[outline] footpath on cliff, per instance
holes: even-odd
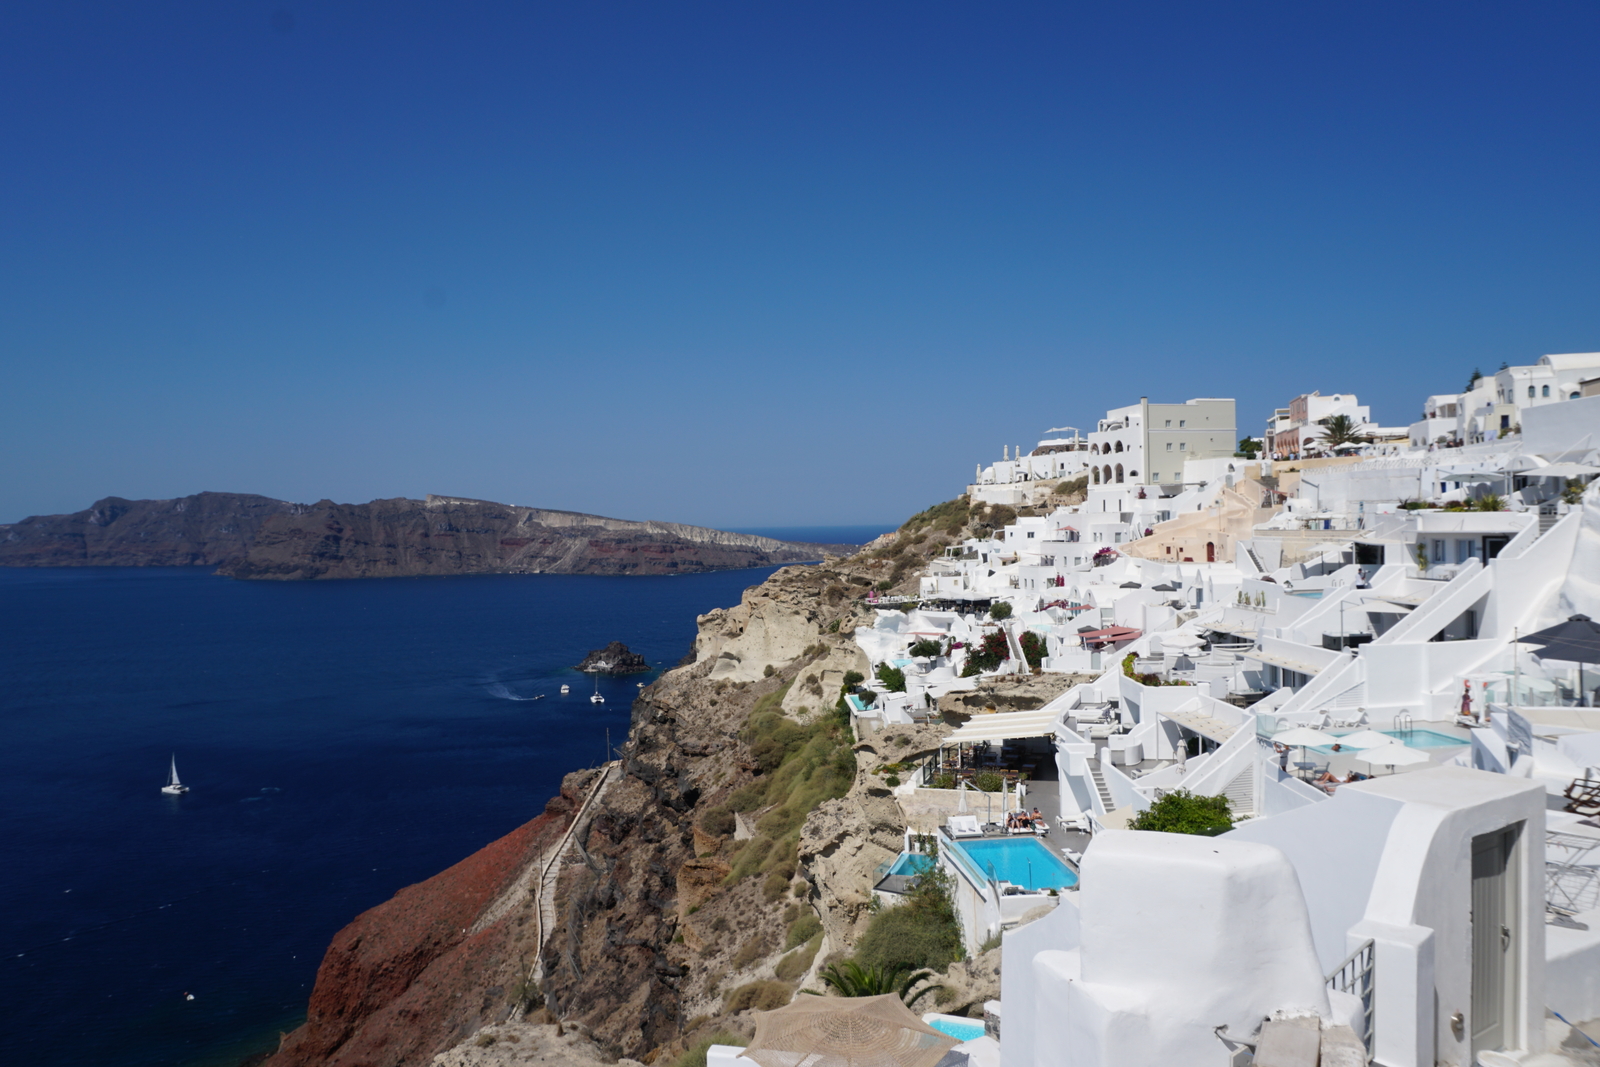
[[[961,500],[926,513],[853,556],[783,569],[745,592],[739,604],[702,615],[692,653],[639,694],[619,762],[572,773],[539,817],[448,870],[364,913],[335,937],[319,970],[304,1025],[284,1037],[269,1067],[447,1065],[634,1060],[670,1065],[712,1039],[744,1039],[754,1029],[748,1012],[785,1004],[801,990],[825,991],[817,971],[852,958],[873,926],[872,886],[880,866],[900,853],[907,819],[886,781],[898,767],[934,752],[955,721],[893,728],[857,742],[837,707],[849,674],[866,674],[867,660],[853,639],[856,626],[872,624],[866,591],[914,591],[925,564],[980,519]],[[943,964],[923,1005],[962,1015],[998,995],[999,949],[965,960],[947,931],[917,932]],[[1042,705],[1067,681],[1022,676],[1009,700]]]

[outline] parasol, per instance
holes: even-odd
[[[1588,701],[1584,677],[1584,665],[1600,662],[1600,625],[1581,613],[1570,617],[1567,621],[1519,638],[1519,642],[1545,646],[1534,654],[1540,659],[1553,659],[1578,663],[1580,704],[1587,705]]]
[[[894,993],[875,996],[851,998],[804,996],[776,1010],[756,1013],[756,1033],[742,1055],[765,1067],[934,1067],[958,1041],[926,1025]]]

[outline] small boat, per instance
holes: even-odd
[[[560,687],[560,694],[568,694],[570,691],[570,686],[566,684],[562,684]]]
[[[180,795],[188,792],[189,788],[180,782],[175,764],[175,754],[173,754],[170,766],[167,784],[162,787],[161,792],[170,795]]]
[[[605,703],[605,699],[598,691],[598,674],[595,675],[595,690],[592,696],[589,698],[591,703],[597,705]]]

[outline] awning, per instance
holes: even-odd
[[[1219,743],[1225,743],[1242,727],[1238,724],[1228,723],[1197,711],[1158,712],[1158,714],[1194,732]]]
[[[1141,631],[1134,628],[1116,626],[1102,629],[1081,632],[1077,635],[1085,641],[1102,644],[1134,639],[1141,636]]]
[[[1041,708],[1030,711],[1008,712],[977,716],[941,740],[941,746],[1052,735],[1061,715],[1058,711]]]
[[[1538,467],[1519,472],[1524,477],[1540,478],[1545,477],[1576,478],[1600,474],[1600,468],[1576,463],[1564,462],[1551,464],[1543,467]]]
[[[1314,676],[1324,670],[1324,665],[1310,663],[1279,654],[1265,652],[1259,649],[1252,649],[1239,652],[1243,657],[1309,676]]]

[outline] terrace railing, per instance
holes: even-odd
[[[1375,1000],[1375,947],[1373,939],[1368,939],[1326,977],[1327,989],[1353,995],[1360,999],[1362,1009],[1352,1021],[1352,1027],[1363,1041],[1369,1058],[1373,1051]]]

